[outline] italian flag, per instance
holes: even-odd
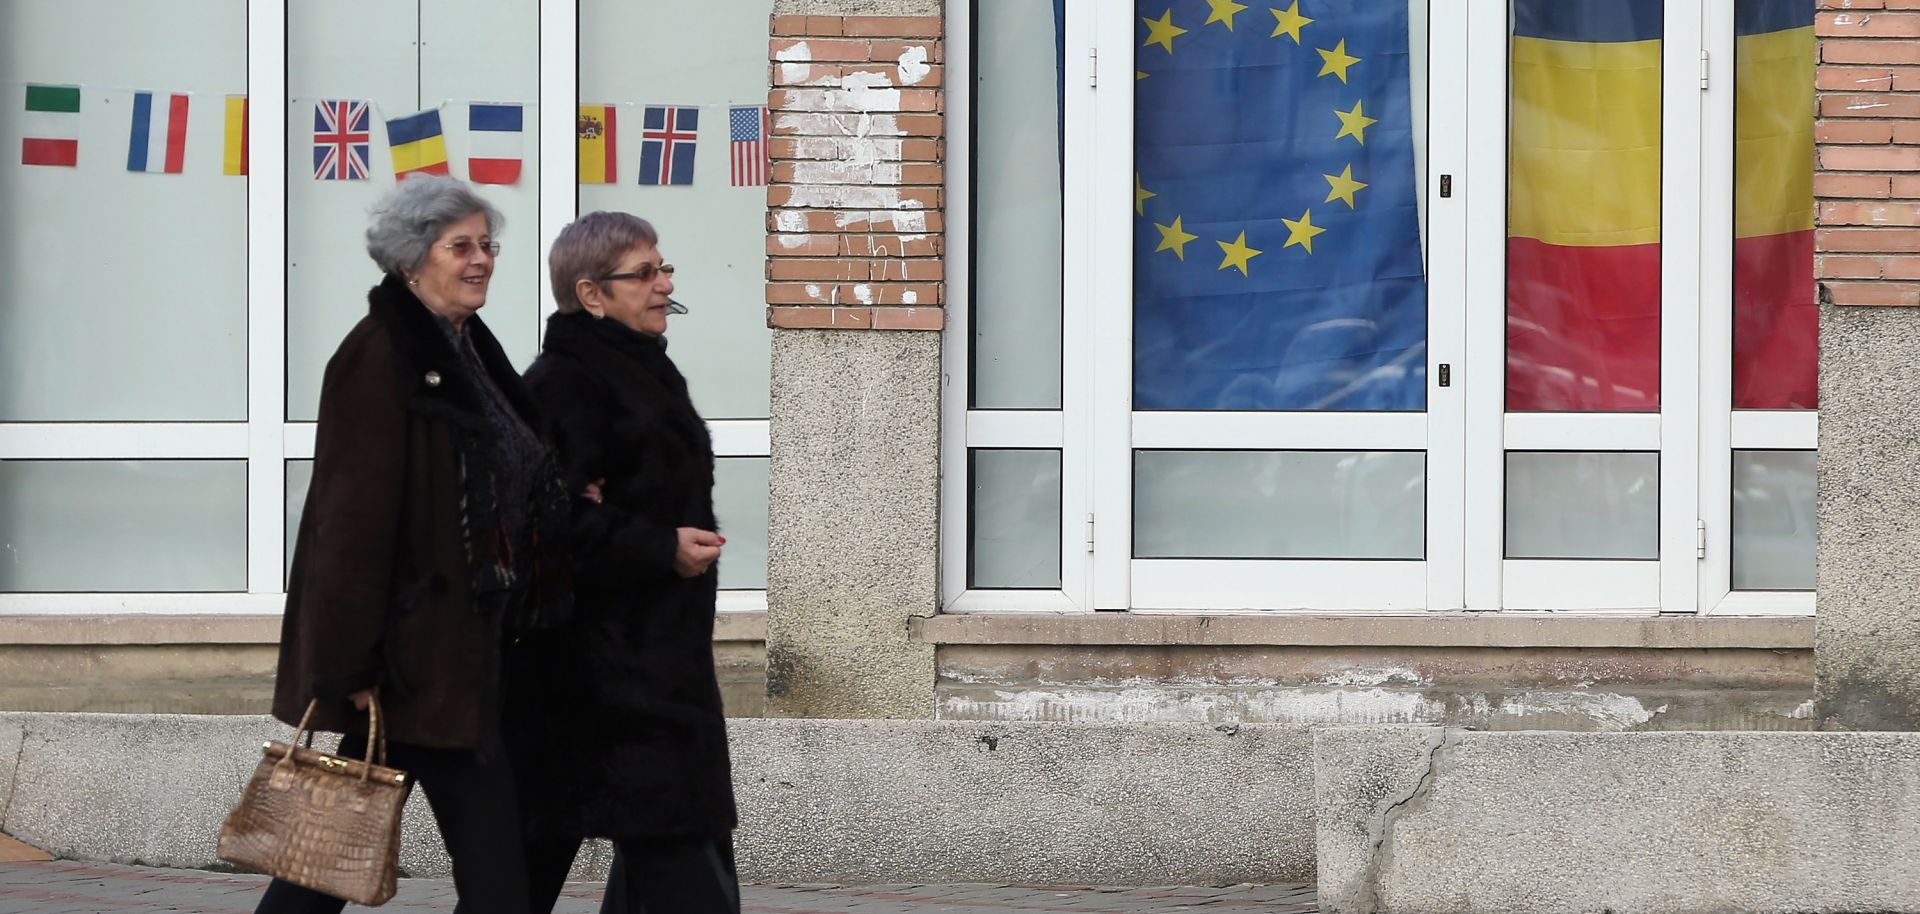
[[[23,120],[22,165],[76,167],[81,87],[28,84],[25,91],[25,116]]]

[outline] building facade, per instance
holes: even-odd
[[[291,530],[304,486],[317,373],[372,282],[356,243],[365,207],[414,155],[389,124],[434,111],[448,171],[475,177],[475,159],[517,160],[516,180],[482,187],[510,221],[486,319],[522,365],[538,350],[544,243],[579,211],[625,208],[655,221],[691,312],[669,334],[718,445],[725,617],[719,647],[734,712],[788,716],[1332,722],[1441,721],[1493,728],[1655,729],[1909,726],[1920,709],[1905,472],[1914,466],[1915,236],[1917,12],[1900,0],[1244,4],[1221,0],[795,0],[723,5],[418,0],[413,18],[186,0],[128,6],[105,36],[55,2],[11,5],[5,79],[26,101],[0,111],[0,133],[22,137],[22,163],[0,167],[8,223],[0,371],[0,655],[11,658],[0,693],[21,707],[236,709],[264,694]],[[182,168],[133,168],[142,91],[184,110]],[[29,164],[36,139],[75,140],[72,164]],[[487,136],[475,112],[515,108],[521,129]]]

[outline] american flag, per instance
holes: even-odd
[[[314,123],[314,175],[317,180],[367,180],[369,171],[370,116],[368,103],[364,101],[323,100],[316,103]]]
[[[730,109],[731,186],[758,186],[767,184],[767,157],[765,140],[770,132],[768,110],[766,106],[735,106]]]

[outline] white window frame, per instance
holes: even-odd
[[[286,250],[288,121],[286,104],[287,21],[284,4],[248,3],[246,95],[264,103],[250,106],[248,132],[247,257],[248,419],[234,422],[98,422],[0,423],[0,460],[226,459],[247,461],[247,591],[235,593],[0,593],[0,615],[55,614],[278,614],[284,606],[286,463],[313,457],[315,424],[286,419]],[[539,0],[538,122],[540,155],[537,242],[545,251],[577,213],[577,167],[574,119],[578,104],[578,8],[576,0]],[[769,420],[720,420],[709,423],[717,457],[769,457]],[[721,591],[718,608],[724,612],[766,611],[765,590]],[[553,306],[546,271],[537,270],[542,307],[536,318],[541,332]]]
[[[1813,593],[1734,592],[1730,590],[1731,465],[1734,448],[1811,449],[1817,442],[1817,413],[1732,411],[1731,271],[1701,265],[1732,262],[1732,169],[1702,166],[1733,158],[1733,0],[1667,0],[1663,35],[1661,411],[1642,414],[1511,414],[1504,411],[1508,28],[1506,3],[1477,1],[1457,16],[1433,16],[1430,46],[1466,48],[1459,91],[1429,93],[1428,187],[1452,174],[1455,199],[1428,195],[1431,365],[1452,364],[1454,388],[1429,387],[1428,413],[1376,416],[1356,433],[1346,415],[1137,413],[1130,411],[1131,320],[1125,304],[1115,313],[1093,303],[1131,303],[1133,214],[1128,196],[1109,189],[1132,186],[1130,145],[1097,140],[1132,136],[1133,5],[1069,1],[1065,57],[1067,213],[1064,354],[1069,388],[1061,413],[999,415],[966,409],[969,336],[966,285],[970,126],[964,113],[950,120],[950,215],[953,300],[946,338],[943,605],[948,612],[1037,610],[1230,611],[1247,609],[1358,612],[1490,611],[1645,614],[1806,615],[1813,611]],[[1394,574],[1393,563],[1360,563],[1382,579],[1362,580],[1346,562],[1144,561],[1131,558],[1132,455],[1135,448],[1187,446],[1203,436],[1208,448],[1424,449],[1428,460],[1428,547],[1424,579]],[[1509,560],[1504,553],[1505,456],[1509,450],[1654,451],[1660,455],[1660,559],[1652,561]],[[1060,447],[1063,451],[1063,590],[1054,601],[1029,593],[966,590],[968,447]],[[949,111],[969,112],[970,5],[958,3],[950,14]],[[1088,564],[1073,500],[1083,485],[1096,535]],[[1089,87],[1089,48],[1107,63],[1099,89]],[[1284,593],[1277,606],[1248,605],[1256,593]],[[1354,599],[1362,585],[1401,599]],[[1696,554],[1704,518],[1705,557]]]

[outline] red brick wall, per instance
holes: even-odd
[[[1815,194],[1818,199],[1816,270],[1836,305],[1920,305],[1920,0],[1821,0],[1816,26],[1819,43]]]
[[[768,191],[767,294],[769,326],[796,329],[939,330],[944,326],[945,109],[942,22],[938,17],[774,16],[771,25],[771,171]]]

